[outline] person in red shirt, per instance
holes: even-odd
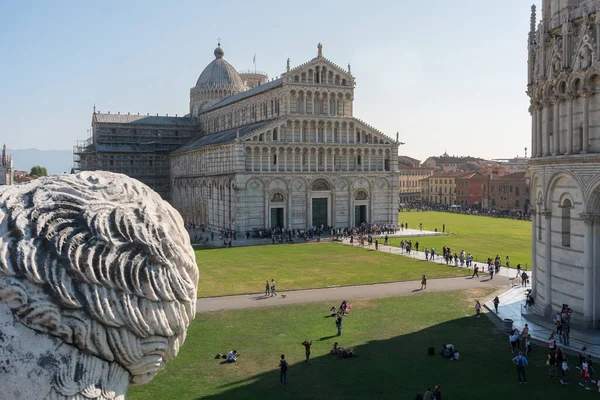
[[[305,340],[302,344],[305,348],[306,358],[304,362],[307,363],[309,364],[307,365],[312,365],[310,361],[310,357],[311,351],[310,351],[312,343],[312,341],[309,342]]]

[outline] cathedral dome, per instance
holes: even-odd
[[[224,52],[220,45],[214,51],[215,58],[203,71],[197,81],[196,86],[202,88],[216,88],[231,89],[235,92],[246,90],[246,87],[242,79],[233,66],[223,59]]]

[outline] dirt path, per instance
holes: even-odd
[[[227,310],[299,304],[332,300],[332,305],[338,306],[337,302],[359,298],[377,298],[413,294],[421,292],[421,281],[400,282],[315,289],[277,292],[277,297],[266,297],[262,294],[240,295],[197,299],[196,313]],[[489,276],[485,275],[478,278],[463,277],[436,279],[428,279],[426,292],[436,292],[476,288],[484,286],[498,286],[507,287],[510,283],[510,279],[504,276],[496,276],[490,281]]]

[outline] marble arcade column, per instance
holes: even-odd
[[[582,214],[581,217],[583,219],[585,227],[584,234],[584,278],[583,276],[584,289],[583,298],[584,296],[583,307],[583,311],[585,323],[588,327],[593,327],[594,296],[594,221],[598,217],[593,214]]]
[[[570,155],[573,151],[573,103],[574,99],[573,96],[569,96],[566,101],[567,103],[567,122],[566,120],[567,128],[566,143],[565,145],[566,149],[565,154]]]
[[[544,242],[545,248],[545,257],[544,261],[545,265],[544,284],[544,295],[545,301],[544,316],[550,317],[552,314],[552,246],[551,240],[552,240],[551,228],[552,216],[550,211],[545,211],[541,213],[545,218]]]
[[[545,148],[544,155],[546,156],[550,156],[551,154],[551,148],[552,144],[550,140],[551,136],[550,137],[550,132],[552,128],[551,126],[550,113],[552,113],[553,107],[553,103],[549,102],[548,102],[546,108],[545,106],[546,113],[545,111],[546,117],[546,127],[545,136],[544,140],[546,145]]]
[[[537,133],[536,131],[537,139],[537,143],[536,156],[540,158],[543,154],[543,107],[539,106],[536,112],[537,124],[536,123]]]
[[[532,294],[535,298],[537,287],[537,283],[536,279],[538,275],[537,274],[537,241],[538,243],[537,234],[537,220],[536,209],[530,210],[532,217],[532,245],[531,252],[532,256],[531,273],[532,290]]]
[[[556,99],[553,106],[553,142],[552,155],[554,156],[560,153],[560,137],[559,114],[559,109],[560,105],[558,99]]]
[[[581,153],[585,154],[589,152],[589,138],[590,140],[589,133],[589,99],[591,95],[589,93],[585,93],[582,95],[583,99],[583,138],[582,149]]]
[[[532,157],[535,157],[537,154],[537,120],[536,111],[533,107],[531,112],[532,126],[532,136],[531,149]]]

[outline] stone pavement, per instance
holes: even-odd
[[[196,313],[225,310],[253,308],[269,306],[278,306],[325,301],[332,301],[336,307],[340,301],[361,298],[372,298],[391,297],[419,293],[421,285],[420,281],[410,281],[365,285],[334,287],[327,288],[290,291],[279,291],[276,297],[266,297],[262,294],[257,294],[204,298],[197,299]],[[436,292],[495,286],[505,286],[509,284],[509,279],[502,277],[490,281],[488,277],[474,278],[468,277],[432,279],[427,279],[427,288],[422,291]]]
[[[525,306],[526,288],[516,286],[499,295],[499,304],[498,313],[495,312],[492,301],[488,301],[484,305],[490,312],[490,318],[498,318],[502,321],[508,319],[513,321],[513,327],[521,331],[526,323],[528,325],[529,331],[533,339],[544,346],[555,328],[551,320],[541,317],[529,312],[528,308]],[[557,341],[561,347],[577,354],[585,344],[590,354],[596,359],[600,358],[600,331],[596,330],[589,330],[572,328],[570,332],[569,346],[566,346]]]

